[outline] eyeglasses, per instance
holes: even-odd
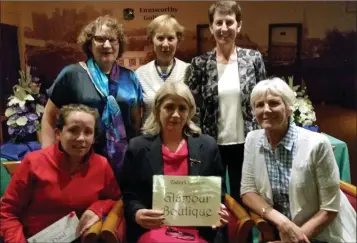
[[[170,227],[169,226],[166,230],[165,234],[174,238],[185,240],[191,241],[195,240],[195,236],[193,234],[185,232],[182,232],[174,229]]]
[[[118,39],[113,37],[98,36],[94,36],[93,38],[97,43],[104,44],[107,40],[111,43],[109,44],[118,44]]]

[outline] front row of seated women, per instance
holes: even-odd
[[[187,86],[180,82],[168,83],[163,85],[155,96],[151,113],[143,127],[144,135],[131,139],[125,156],[123,170],[118,174],[120,190],[111,168],[105,158],[95,153],[91,148],[95,140],[97,115],[96,111],[83,105],[67,105],[62,108],[57,124],[58,143],[50,147],[30,153],[25,157],[12,179],[1,204],[1,232],[5,242],[24,242],[30,237],[74,210],[80,219],[78,232],[82,234],[92,225],[108,213],[115,202],[123,196],[128,242],[186,242],[185,237],[173,238],[171,232],[177,233],[181,236],[191,235],[190,242],[216,242],[217,228],[228,224],[229,214],[223,203],[219,212],[220,222],[211,227],[163,227],[163,212],[152,209],[152,195],[153,175],[185,175],[218,176],[224,177],[225,172],[223,168],[218,148],[214,139],[207,135],[202,135],[191,119],[195,114],[195,101]],[[252,91],[251,102],[256,119],[262,129],[250,132],[246,138],[241,187],[242,200],[246,206],[277,227],[277,237],[283,242],[356,242],[356,213],[339,187],[339,174],[330,143],[323,135],[296,127],[291,118],[293,104],[295,100],[294,93],[283,80],[275,78],[259,82]],[[222,179],[222,196],[225,192],[225,183]]]

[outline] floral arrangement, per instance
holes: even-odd
[[[27,66],[25,71],[21,70],[19,72],[20,76],[19,83],[13,87],[13,91],[14,95],[11,95],[8,99],[7,108],[5,112],[5,116],[7,117],[8,132],[13,142],[19,142],[24,140],[29,135],[33,134],[40,129],[40,121],[44,111],[44,106],[46,103],[46,99],[44,95],[40,93],[40,89],[41,85],[38,78],[32,77],[30,71],[31,67]]]
[[[316,117],[314,109],[312,103],[309,98],[306,92],[306,87],[303,82],[301,86],[299,85],[293,86],[293,77],[288,77],[288,82],[290,87],[294,90],[296,98],[296,101],[294,105],[294,111],[293,116],[295,124],[302,127],[313,126],[315,125],[316,121]]]

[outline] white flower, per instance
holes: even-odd
[[[27,94],[25,98],[25,100],[34,101],[34,99],[32,95],[31,94]]]
[[[44,113],[44,106],[39,104],[36,104],[36,112],[38,116],[41,116],[42,113]]]
[[[303,121],[308,117],[303,113],[300,114],[300,119]]]
[[[316,121],[316,119],[315,112],[310,112],[312,113],[308,114],[307,119],[312,121]]]
[[[294,111],[293,117],[295,122],[299,125],[313,125],[316,120],[316,117],[313,106],[307,94],[306,93],[306,86],[302,86],[298,85],[296,86],[292,86],[292,82],[293,78],[289,76],[289,85],[293,91],[296,98],[296,101],[293,106],[293,113]]]
[[[32,101],[35,99],[29,94],[27,94],[24,98],[23,100],[18,98],[15,96],[11,96],[9,97],[10,101],[8,102],[8,106],[12,106],[17,104],[22,108],[20,109],[24,109],[25,104],[27,100]]]
[[[300,85],[297,85],[292,87],[293,91],[295,91],[295,92],[299,89]]]
[[[19,104],[20,107],[23,108],[26,102],[23,100],[23,101],[14,96],[11,96],[9,97],[10,101],[8,102],[8,106],[12,106],[18,104]]]
[[[10,107],[6,109],[5,114],[6,117],[9,117],[16,113],[16,109],[14,107]]]
[[[10,117],[7,121],[7,125],[10,126],[14,125],[15,123],[16,125],[16,121],[15,117]]]
[[[26,124],[28,120],[29,119],[25,116],[23,116],[19,117],[16,121],[16,123],[18,126],[22,126],[26,125]]]
[[[302,123],[303,127],[305,125],[312,125],[312,121],[310,120],[306,120]]]
[[[303,114],[305,114],[309,112],[310,110],[308,106],[304,101],[300,107],[299,106],[299,111]]]

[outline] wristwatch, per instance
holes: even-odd
[[[264,218],[264,215],[269,212],[273,209],[271,205],[269,205],[267,206],[262,208],[261,218],[265,219]]]

